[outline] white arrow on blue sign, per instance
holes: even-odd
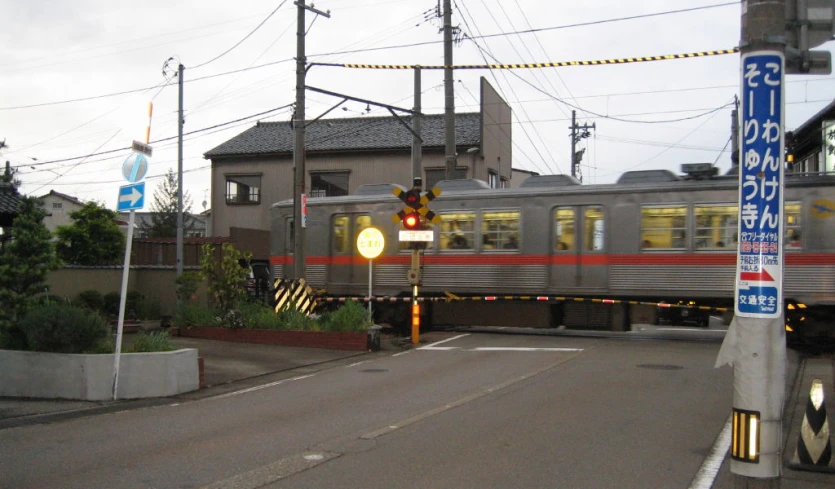
[[[124,186],[120,187],[117,208],[118,211],[128,211],[143,208],[144,204],[145,183],[143,182],[137,184]]]

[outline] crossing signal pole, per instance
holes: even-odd
[[[420,250],[425,248],[427,243],[432,241],[433,231],[425,229],[425,222],[440,223],[440,216],[428,209],[427,204],[441,193],[440,189],[434,188],[422,195],[422,178],[414,177],[412,189],[404,191],[397,186],[393,192],[407,207],[392,216],[394,222],[399,222],[403,224],[404,231],[399,234],[400,241],[410,241],[411,253],[411,264],[407,279],[412,288],[411,315],[410,314],[412,344],[419,344],[420,312],[420,306],[417,299],[421,282],[420,267]]]

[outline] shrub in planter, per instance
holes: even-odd
[[[131,345],[125,349],[126,352],[133,353],[143,353],[158,352],[173,351],[179,349],[171,341],[168,333],[163,331],[148,333],[142,332],[135,336]]]
[[[77,303],[80,306],[95,311],[102,311],[104,308],[104,299],[101,293],[96,290],[86,290],[79,293]]]
[[[19,323],[19,328],[26,335],[28,350],[61,353],[80,353],[94,348],[109,332],[107,325],[103,318],[96,312],[68,305],[59,305],[38,307],[28,312]]]
[[[194,303],[186,303],[181,304],[176,312],[173,319],[173,325],[177,327],[212,326],[216,324],[214,312],[199,305]]]
[[[369,317],[367,309],[363,307],[360,303],[353,301],[349,301],[344,304],[335,311],[323,315],[319,320],[323,330],[328,331],[351,332],[364,332],[369,326],[373,324]]]
[[[118,292],[107,292],[103,297],[103,312],[110,316],[114,316],[118,315],[119,311],[120,301],[121,297]]]

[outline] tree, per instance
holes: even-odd
[[[73,225],[57,227],[56,234],[58,239],[57,250],[59,257],[68,263],[80,265],[104,265],[117,264],[124,256],[125,236],[116,223],[117,213],[107,209],[95,202],[89,202],[80,209],[71,213],[70,216],[74,221]]]
[[[175,237],[177,233],[178,193],[177,177],[170,168],[163,182],[154,190],[154,200],[151,206],[151,224],[143,229],[149,237]],[[184,234],[195,227],[195,219],[189,215],[191,207],[191,198],[186,191],[183,197],[183,226]]]
[[[55,248],[51,240],[51,234],[42,222],[46,214],[39,199],[28,197],[22,197],[19,213],[12,225],[12,239],[0,254],[0,329],[8,327],[36,304],[38,295],[48,291],[45,283],[48,272],[61,266],[60,260],[56,257]]]

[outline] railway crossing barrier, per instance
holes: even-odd
[[[296,280],[289,280],[280,279],[275,282],[275,298],[276,302],[275,311],[277,313],[290,308],[298,310],[308,316],[312,314],[317,304],[314,291],[303,278]]]
[[[721,307],[699,306],[688,304],[675,304],[663,302],[653,302],[613,299],[564,296],[541,295],[535,296],[522,295],[484,296],[460,296],[444,291],[445,296],[420,296],[415,299],[419,302],[440,302],[469,301],[529,301],[552,302],[586,302],[604,304],[618,304],[641,305],[668,308],[677,308],[722,313],[727,312],[728,308]],[[343,303],[349,301],[386,303],[411,302],[413,298],[405,296],[345,296],[339,297],[328,296],[324,297],[316,297],[315,301],[322,303]]]
[[[820,379],[814,379],[811,386],[809,397],[801,427],[796,450],[790,467],[794,469],[819,471],[824,472],[835,472],[835,467],[831,466],[832,456],[832,447],[830,439],[830,431],[824,399],[824,388]]]

